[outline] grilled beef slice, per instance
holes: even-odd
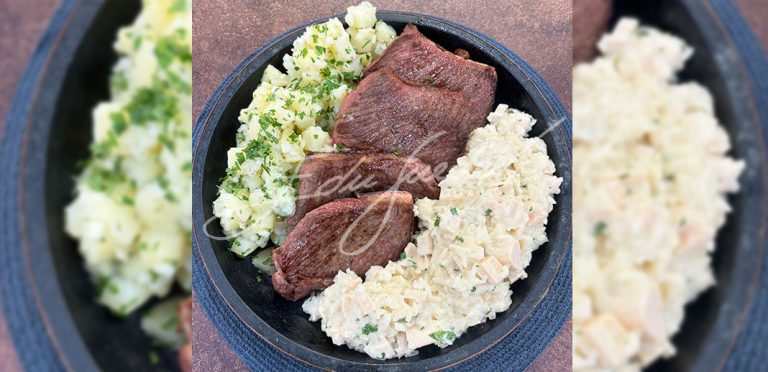
[[[359,199],[351,198],[337,200],[317,208],[307,214],[288,235],[283,245],[273,251],[272,256],[277,271],[272,275],[272,281],[275,291],[288,300],[295,301],[301,299],[315,290],[322,290],[331,284],[335,275],[341,270],[351,269],[361,277],[373,265],[384,265],[391,260],[396,260],[410,240],[414,225],[413,198],[410,193],[401,191],[387,191],[363,195]]]
[[[322,205],[337,199],[348,198],[360,193],[390,190],[397,190],[410,192],[416,200],[425,197],[436,200],[440,191],[429,167],[418,159],[390,154],[346,153],[318,153],[306,157],[299,173],[298,199],[295,213],[286,220],[287,232],[291,231],[307,213]]]
[[[573,2],[573,48],[572,53],[574,63],[587,62],[593,59],[597,52],[597,43],[606,30],[613,7],[613,0],[580,0]]]
[[[495,69],[491,66],[471,60],[469,53],[463,50],[458,50],[454,53],[447,51],[427,38],[414,25],[409,24],[385,51],[383,55],[367,67],[364,72],[364,78],[376,71],[383,69],[390,69],[398,76],[407,81],[418,84],[426,84],[451,91],[460,92],[470,104],[466,109],[471,112],[472,122],[475,128],[485,125],[486,119],[491,110],[494,101],[497,82],[497,74]]]
[[[483,123],[475,121],[468,109],[470,105],[459,92],[453,92],[443,89],[413,84],[403,80],[387,68],[369,74],[344,100],[338,114],[332,137],[334,142],[351,149],[382,153],[400,153],[415,156],[431,167],[436,177],[442,176],[464,151],[469,134]]]

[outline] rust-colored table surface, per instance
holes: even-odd
[[[206,100],[224,77],[242,59],[267,40],[303,22],[341,12],[354,1],[334,1],[322,3],[309,0],[294,2],[273,2],[250,0],[193,0],[195,4],[194,19],[194,113],[196,118]],[[434,14],[472,27],[498,40],[530,63],[552,86],[566,104],[570,106],[570,47],[569,36],[570,2],[562,0],[552,1],[499,1],[482,8],[470,4],[479,2],[451,0],[439,1],[421,1],[389,0],[380,4],[382,9],[399,9]],[[39,38],[60,0],[0,0],[0,107],[0,134],[18,81],[32,53]],[[196,304],[195,306],[194,337],[195,368],[199,370],[215,371],[244,369]],[[530,369],[538,371],[557,371],[566,369],[570,362],[570,321],[557,338]],[[764,47],[768,50],[768,19],[765,15],[765,0],[734,0],[760,39]],[[0,371],[18,371],[19,364],[3,318],[0,313]]]

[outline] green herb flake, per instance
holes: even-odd
[[[173,330],[178,328],[179,324],[179,317],[175,315],[169,318],[161,324],[161,328],[164,330],[168,331]]]
[[[370,334],[378,331],[378,328],[375,326],[371,324],[367,324],[363,327],[362,332],[364,335],[368,335]]]
[[[394,155],[399,157],[403,155],[403,150],[399,149],[398,149],[393,152]]]
[[[456,337],[455,333],[451,331],[447,331],[441,330],[436,332],[429,334],[429,336],[437,341],[441,344],[448,344],[452,342]]]
[[[457,216],[458,214],[458,212],[456,208],[454,207],[455,208],[450,208],[450,211],[453,216]]]
[[[127,196],[123,196],[121,200],[121,201],[123,204],[131,206],[134,205],[134,201],[131,197]]]
[[[406,259],[407,257],[407,256],[406,252],[401,252],[400,257],[400,259]]]
[[[605,222],[601,221],[600,221],[594,226],[593,235],[596,236],[602,236],[605,231],[607,227],[607,225]]]
[[[160,358],[157,352],[155,351],[151,351],[148,356],[150,364],[153,366],[157,366],[160,362]]]
[[[484,216],[489,217],[492,215],[493,211],[492,209],[486,209],[484,213]]]
[[[406,319],[407,318],[403,317],[399,319],[398,318],[397,323],[406,323]]]
[[[107,279],[105,287],[111,294],[116,294],[119,292],[119,288],[116,284],[111,281]]]
[[[315,49],[318,55],[319,54],[324,54],[326,50],[323,46],[317,45],[315,45]]]
[[[441,222],[440,216],[436,216],[435,220],[434,221],[434,226],[437,227],[440,225],[440,220]]]

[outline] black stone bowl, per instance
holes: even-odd
[[[21,229],[21,253],[24,257],[36,306],[46,324],[39,337],[50,337],[62,366],[75,371],[107,370],[112,371],[178,370],[176,351],[159,350],[160,363],[151,363],[152,340],[140,328],[140,311],[126,319],[118,318],[96,302],[95,292],[78,251],[78,243],[67,235],[64,229],[64,207],[73,200],[74,177],[78,172],[77,163],[89,156],[89,145],[92,140],[92,111],[96,104],[109,98],[108,86],[111,69],[117,59],[113,46],[119,28],[131,23],[140,10],[140,0],[109,1],[105,0],[87,1],[65,0],[43,38],[16,99],[30,105],[27,116],[10,118],[10,123],[21,122],[19,126],[9,125],[8,131],[24,131],[19,158],[19,218]],[[17,343],[17,349],[26,347]],[[25,88],[34,85],[29,92]]]
[[[758,285],[757,280],[765,248],[766,211],[768,207],[768,159],[759,119],[754,108],[755,100],[745,79],[744,70],[734,45],[725,32],[723,24],[707,0],[646,0],[642,1],[616,1],[611,26],[622,16],[636,17],[643,23],[657,27],[679,36],[695,49],[694,54],[685,66],[680,81],[695,81],[705,86],[713,95],[718,119],[730,136],[732,145],[731,156],[746,160],[746,169],[740,179],[742,187],[739,193],[728,198],[733,210],[718,235],[713,260],[713,267],[717,284],[702,294],[686,307],[685,318],[680,330],[673,339],[678,354],[672,358],[658,361],[649,367],[649,371],[696,371],[722,370],[745,320],[748,309]]]
[[[282,56],[290,51],[293,41],[305,31],[303,26],[283,34],[261,48],[238,67],[210,99],[197,124],[193,152],[193,198],[194,242],[199,248],[202,263],[223,300],[247,327],[270,344],[292,357],[315,366],[337,370],[396,370],[400,369],[417,370],[440,368],[460,363],[482,352],[501,340],[526,321],[532,311],[548,293],[557,271],[571,269],[562,265],[571,249],[570,177],[571,173],[570,122],[556,98],[545,96],[543,87],[500,46],[481,37],[473,30],[430,16],[399,12],[380,11],[377,16],[401,32],[407,23],[412,22],[428,37],[449,50],[460,48],[467,50],[472,59],[494,66],[499,76],[496,103],[505,103],[529,113],[538,120],[531,135],[539,135],[563,118],[565,123],[543,136],[550,156],[557,167],[557,175],[565,179],[554,210],[550,215],[547,231],[549,242],[536,250],[527,271],[530,277],[513,285],[512,306],[493,320],[471,328],[451,346],[444,349],[433,346],[422,348],[416,357],[379,361],[344,346],[335,346],[321,330],[318,322],[312,323],[301,309],[302,302],[288,302],[274,292],[268,275],[257,281],[258,273],[248,259],[244,260],[229,251],[227,241],[210,238],[224,236],[218,221],[213,218],[212,203],[216,198],[220,178],[225,175],[227,149],[235,145],[235,134],[239,124],[237,119],[239,111],[248,105],[267,65],[281,66]],[[560,329],[561,323],[541,326]],[[571,291],[569,286],[559,290]]]

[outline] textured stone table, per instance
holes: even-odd
[[[264,42],[297,24],[313,19],[341,12],[353,2],[332,1],[318,7],[315,1],[303,0],[290,7],[271,2],[238,0],[194,0],[196,5],[195,14],[195,52],[208,52],[216,54],[204,65],[195,60],[194,112],[196,117],[208,97],[230,70],[243,58]],[[550,59],[551,55],[534,49],[536,38],[547,33],[569,33],[569,20],[570,2],[558,0],[546,6],[525,5],[533,9],[528,17],[521,15],[524,8],[513,3],[527,4],[532,1],[508,1],[496,2],[487,9],[464,8],[471,1],[429,1],[415,2],[390,0],[381,8],[408,10],[435,14],[473,27],[497,39],[527,60],[549,81],[564,102],[570,105],[570,68],[561,67],[560,62],[567,64],[570,59],[570,52],[559,52],[560,61]],[[60,0],[0,0],[0,114],[0,134],[17,84],[38,39]],[[204,371],[214,371],[243,369],[241,364],[218,335],[210,322],[195,304],[194,336],[196,367]],[[570,358],[570,323],[565,326],[560,335],[531,368],[538,371],[562,371]],[[733,0],[741,7],[746,18],[757,34],[764,47],[768,50],[768,21],[764,0]],[[0,314],[0,371],[18,371],[19,365],[2,314]],[[568,38],[551,41],[553,51],[559,49],[570,50]],[[229,19],[226,14],[238,14]],[[558,17],[554,11],[564,12]]]

